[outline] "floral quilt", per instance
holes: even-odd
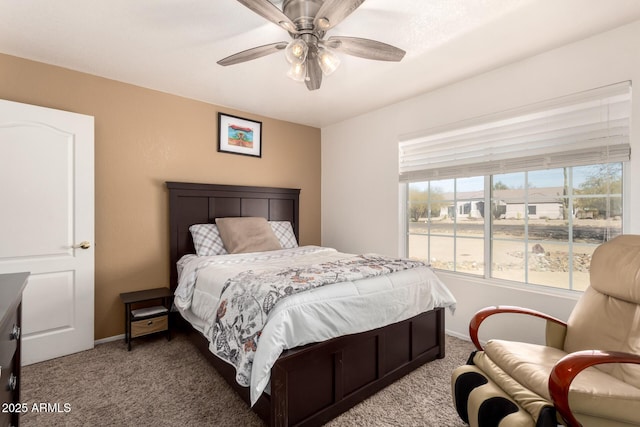
[[[293,267],[276,271],[255,272],[251,270],[243,272],[227,280],[223,288],[214,326],[211,331],[211,349],[218,356],[236,367],[236,380],[240,385],[249,386],[253,360],[262,330],[273,307],[282,299],[300,292],[330,284],[363,279],[417,267],[424,266],[422,262],[404,259],[397,259],[374,255],[361,255],[346,259],[322,263],[301,267]]]

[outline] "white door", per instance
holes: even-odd
[[[92,348],[94,343],[94,118],[89,116],[30,105],[0,100],[0,273],[26,271],[32,272],[23,296],[22,361],[25,365]]]

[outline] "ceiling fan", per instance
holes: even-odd
[[[237,0],[242,4],[259,15],[287,30],[293,41],[277,42],[249,49],[224,58],[217,63],[224,66],[232,65],[259,58],[283,50],[291,66],[287,75],[296,81],[304,81],[309,90],[320,89],[323,73],[327,75],[335,71],[340,62],[334,51],[372,60],[399,61],[405,56],[405,50],[374,40],[353,37],[335,36],[324,39],[326,32],[338,24],[362,4],[366,0],[282,0],[282,11],[269,0]]]

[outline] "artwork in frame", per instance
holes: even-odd
[[[262,122],[250,120],[222,113],[218,113],[218,151],[223,152],[250,156],[257,157],[261,157],[262,151]]]

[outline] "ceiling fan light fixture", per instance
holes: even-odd
[[[330,22],[328,18],[324,17],[320,18],[318,18],[316,22],[318,27],[322,30],[327,30],[330,26]]]
[[[296,81],[301,82],[305,81],[307,72],[306,61],[301,63],[293,63],[287,73],[288,77]]]
[[[288,62],[292,64],[299,64],[303,63],[306,59],[309,48],[306,42],[299,38],[290,42],[285,49],[285,55]]]
[[[323,73],[328,76],[334,72],[339,66],[341,62],[339,57],[331,50],[323,47],[318,47],[317,61]]]
[[[233,65],[256,59],[283,50],[290,67],[286,75],[295,80],[306,82],[307,89],[312,91],[320,88],[323,76],[332,74],[339,66],[341,62],[335,52],[373,60],[398,62],[405,56],[405,51],[389,44],[364,38],[341,36],[333,36],[325,39],[326,33],[337,25],[358,8],[366,0],[236,0],[241,4],[271,22],[288,31],[292,41],[285,41],[259,46],[236,53],[218,61],[221,66]]]

